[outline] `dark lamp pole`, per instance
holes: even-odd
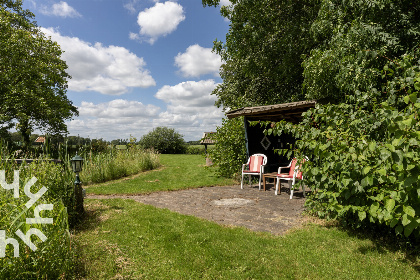
[[[76,209],[77,213],[81,216],[84,211],[83,204],[83,194],[81,184],[83,183],[80,181],[79,174],[82,170],[83,162],[83,158],[78,155],[77,154],[70,160],[73,171],[76,173],[76,179],[74,183],[75,185],[75,189]]]

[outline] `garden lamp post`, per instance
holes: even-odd
[[[82,172],[83,158],[78,155],[77,154],[70,160],[73,171],[76,175],[76,179],[74,183],[75,184],[75,188],[74,190],[75,194],[76,206],[76,210],[79,215],[83,214],[84,210],[83,205],[83,197],[81,184],[82,184],[79,177],[79,172]]]

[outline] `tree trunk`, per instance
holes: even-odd
[[[31,132],[31,128],[29,124],[29,119],[24,119],[26,120],[20,120],[19,124],[18,129],[22,136],[23,140],[23,149],[26,151],[30,150],[31,144],[30,138]]]

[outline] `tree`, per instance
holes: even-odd
[[[381,88],[381,70],[388,61],[396,59],[416,46],[420,39],[420,1],[402,0],[358,1],[348,0],[322,0],[318,16],[313,23],[310,30],[317,44],[308,57],[304,62],[304,87],[307,98],[320,100],[324,99],[336,103],[345,101],[346,96],[352,99],[357,98],[358,92],[365,92],[372,88]]]
[[[78,115],[77,109],[66,96],[67,80],[71,77],[66,73],[67,65],[60,59],[62,52],[58,44],[49,39],[42,33],[33,20],[34,16],[30,11],[21,9],[22,1],[0,0],[0,105],[0,124],[4,131],[16,125],[16,129],[22,134],[24,142],[28,148],[30,141],[30,133],[37,128],[52,134],[57,134],[67,132],[67,128],[64,121]]]
[[[317,14],[319,0],[300,1],[292,0],[268,0],[258,1],[246,0],[242,1],[232,0],[232,6],[225,6],[221,8],[222,15],[230,20],[230,28],[224,43],[218,40],[214,41],[214,50],[221,55],[223,62],[220,72],[223,82],[213,92],[218,98],[217,105],[232,109],[247,106],[256,106],[302,100],[304,97],[301,89],[303,81],[302,71],[303,56],[308,55],[314,44],[308,31]],[[202,0],[203,6],[217,6],[220,1],[216,0]]]
[[[147,134],[142,137],[139,142],[140,145],[147,149],[152,148],[157,151],[164,154],[177,154],[186,152],[186,145],[182,135],[176,132],[174,129],[165,127],[157,127]]]
[[[245,0],[231,0],[232,6],[221,7],[221,14],[232,22],[224,43],[215,39],[213,50],[220,54],[223,61],[220,72],[223,81],[213,92],[218,98],[216,105],[221,106],[226,110],[249,106],[257,106],[302,100],[304,96],[302,92],[303,74],[303,68],[301,64],[305,56],[309,55],[314,43],[308,31],[317,14],[320,0],[263,0],[259,1]],[[217,128],[217,145],[211,150],[213,161],[218,168],[219,175],[232,176],[240,170],[241,165],[246,158],[243,121],[237,120],[224,120],[222,127]],[[201,0],[204,6],[216,6],[220,5],[220,0]]]
[[[115,139],[111,141],[111,144],[114,145],[126,145],[130,142],[129,141],[128,139]]]

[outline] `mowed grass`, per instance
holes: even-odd
[[[156,191],[164,191],[175,190],[207,186],[226,185],[230,185],[238,183],[232,180],[216,176],[213,169],[205,166],[205,158],[201,155],[186,155],[182,154],[176,155],[161,154],[160,159],[162,167],[155,170],[145,172],[126,180],[122,180],[89,186],[85,187],[88,194],[139,194],[148,193]]]
[[[85,279],[376,279],[419,279],[420,262],[416,259],[408,259],[403,252],[392,249],[379,241],[358,237],[334,227],[327,227],[313,224],[295,230],[284,236],[275,236],[265,233],[257,233],[241,228],[231,228],[191,216],[187,216],[128,200],[117,199],[93,200],[88,199],[85,204],[88,214],[87,218],[73,236],[78,244],[81,263],[79,268],[80,276]]]

